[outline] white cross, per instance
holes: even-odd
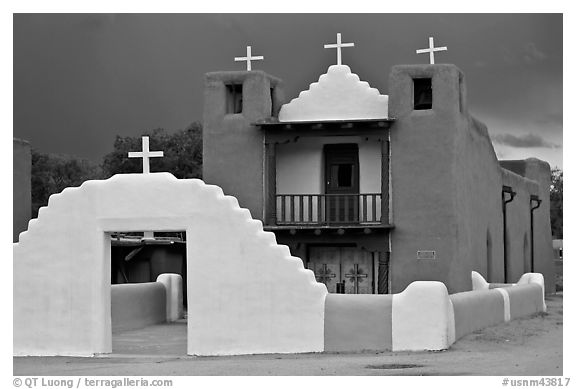
[[[434,52],[437,51],[446,51],[448,47],[434,47],[434,42],[433,37],[429,37],[429,48],[427,49],[422,49],[416,50],[417,55],[418,54],[425,53],[429,53],[430,57],[430,64],[434,64],[435,63],[434,58]]]
[[[246,57],[235,57],[234,61],[246,61],[247,63],[247,71],[251,71],[251,61],[254,60],[262,60],[265,58],[262,56],[252,56],[251,51],[251,46],[247,46],[247,53]]]
[[[129,158],[143,158],[143,173],[146,174],[150,173],[149,159],[153,157],[163,157],[163,151],[149,151],[149,136],[142,136],[142,152],[129,152],[128,155]]]
[[[337,50],[337,65],[341,65],[342,64],[341,57],[341,48],[346,47],[354,47],[354,43],[342,43],[341,40],[341,33],[337,33],[337,43],[335,44],[326,44],[325,43],[324,48],[336,48]]]

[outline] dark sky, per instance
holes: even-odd
[[[252,46],[253,55],[263,55],[266,60],[253,63],[253,69],[261,69],[284,80],[288,101],[318,79],[336,59],[335,51],[324,49],[322,45],[335,42],[337,31],[342,33],[343,42],[354,42],[356,47],[343,49],[343,63],[349,65],[354,73],[384,94],[388,93],[388,73],[395,64],[427,63],[429,56],[415,54],[416,49],[427,48],[429,35],[434,37],[436,46],[447,46],[449,51],[436,53],[436,63],[454,63],[466,74],[470,112],[488,126],[499,157],[505,159],[536,157],[546,160],[553,166],[562,166],[562,14],[208,14],[15,14],[14,19],[14,136],[28,140],[38,151],[69,154],[99,162],[103,155],[111,151],[115,135],[139,135],[142,131],[159,127],[175,130],[202,119],[204,72],[245,69],[244,63],[234,63],[234,56],[245,56],[247,44]]]

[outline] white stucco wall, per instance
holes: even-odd
[[[301,138],[297,142],[278,145],[276,152],[276,186],[277,194],[325,194],[325,169],[323,148],[325,144],[358,143],[359,153],[360,193],[381,193],[381,143],[374,137],[345,136],[347,137],[311,137]],[[376,213],[380,215],[381,201],[376,201]],[[313,216],[317,216],[316,203],[313,203]],[[369,215],[372,211],[372,204],[369,202],[367,209]],[[304,203],[305,213],[308,213],[308,204]],[[299,204],[295,204],[296,214],[298,216]],[[280,209],[280,202],[277,202],[277,213]]]
[[[37,219],[31,220],[28,230],[20,235],[20,242],[14,245],[14,355],[88,355],[111,352],[110,287],[110,245],[108,231],[156,231],[187,230],[188,308],[193,313],[188,322],[188,353],[200,355],[310,352],[323,351],[324,300],[327,293],[325,286],[317,282],[312,272],[303,268],[302,260],[291,256],[288,247],[277,245],[274,234],[263,231],[261,222],[252,219],[248,211],[239,207],[236,198],[224,195],[219,187],[204,184],[201,180],[179,180],[167,173],[117,175],[105,181],[89,181],[77,188],[67,188],[61,193],[50,197],[48,207],[42,208]]]
[[[388,118],[388,96],[380,94],[378,90],[370,87],[368,83],[360,80],[356,74],[352,73],[350,68],[346,65],[331,65],[326,74],[321,75],[318,81],[310,85],[309,89],[300,93],[298,97],[281,107],[279,114],[279,121],[309,121],[332,120],[375,119]]]

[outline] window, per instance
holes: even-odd
[[[243,103],[242,98],[242,84],[227,84],[226,87],[226,114],[235,114],[242,113],[242,108]]]
[[[431,78],[419,78],[414,80],[414,110],[427,110],[432,108],[432,82]]]
[[[332,182],[334,187],[344,188],[348,188],[352,187],[353,177],[353,164],[338,164],[331,166],[332,170],[332,177],[336,178],[336,182]]]

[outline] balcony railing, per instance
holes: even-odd
[[[276,208],[275,221],[277,225],[326,225],[369,224],[383,223],[382,216],[382,193],[368,193],[364,194],[276,194]]]

